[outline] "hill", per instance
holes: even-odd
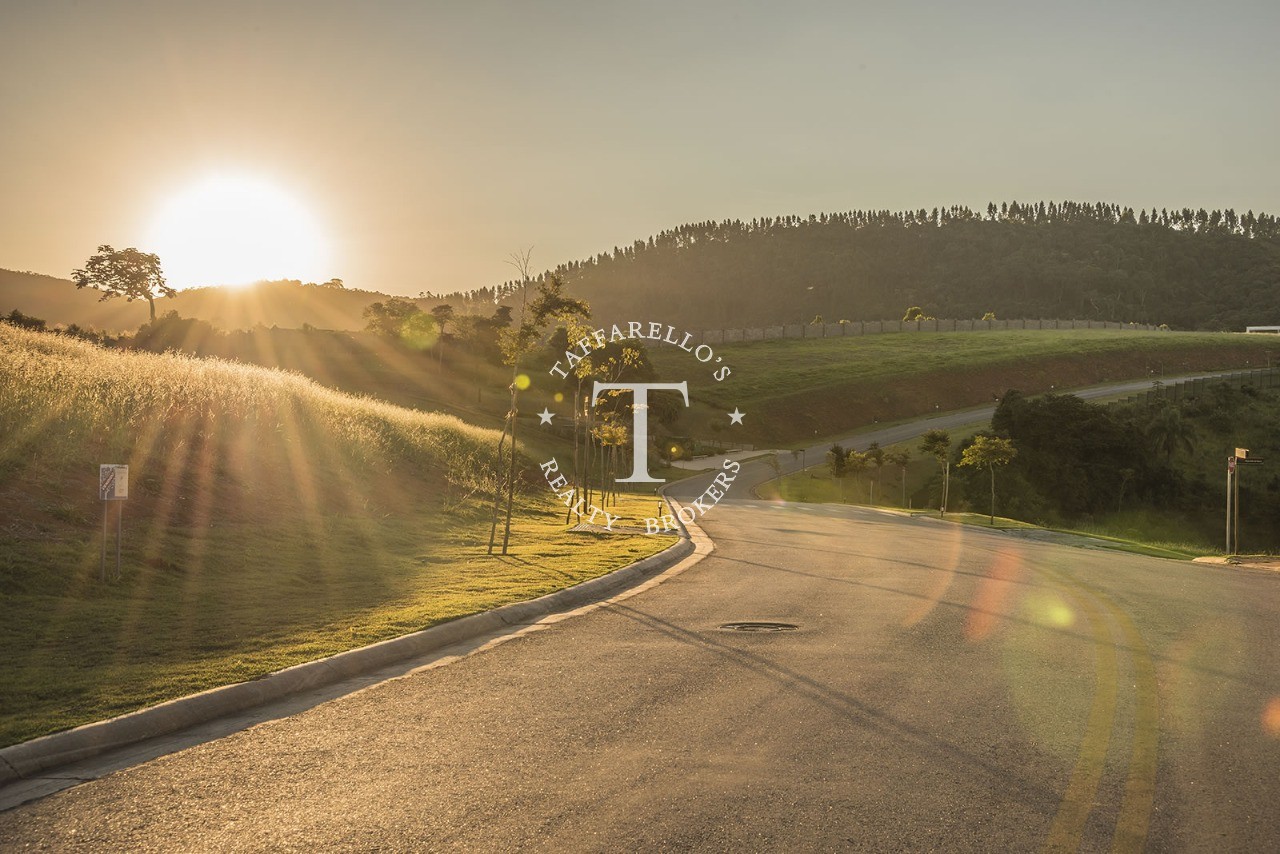
[[[54,325],[76,325],[108,332],[131,331],[149,320],[146,302],[127,303],[122,299],[114,299],[104,302],[99,301],[100,294],[95,291],[77,289],[70,280],[41,274],[0,269],[0,315],[15,310],[43,319]],[[167,301],[161,300],[158,305],[166,305]]]
[[[663,538],[619,535],[603,539],[565,532],[562,508],[541,488],[520,496],[511,556],[485,555],[497,434],[444,415],[418,412],[329,390],[299,375],[215,360],[102,349],[68,337],[23,330],[0,322],[0,649],[0,745],[274,670],[578,582],[665,547]],[[130,495],[123,509],[123,573],[118,581],[99,579],[104,509],[96,494],[100,463],[130,465]]]
[[[937,317],[978,318],[990,311],[1003,318],[1077,318],[1164,324],[1183,329],[1242,330],[1245,325],[1280,323],[1280,226],[1273,215],[1222,211],[1136,211],[1113,204],[1065,202],[1013,203],[979,213],[961,206],[904,212],[868,211],[686,224],[587,260],[565,264],[555,269],[574,293],[590,301],[598,317],[613,319],[648,318],[661,305],[657,318],[701,329],[808,322],[818,315],[830,321],[896,319],[912,304]]]
[[[157,302],[157,312],[177,311],[183,317],[200,319],[226,330],[250,329],[256,326],[294,328],[309,326],[323,329],[356,330],[364,328],[363,309],[371,303],[388,299],[387,295],[364,290],[329,287],[289,280],[259,283],[245,288],[209,287],[188,289]],[[32,273],[0,270],[0,315],[16,309],[47,321],[51,325],[75,325],[115,333],[135,330],[149,319],[145,302],[128,303],[119,297],[100,302],[100,292],[77,288],[70,280]]]

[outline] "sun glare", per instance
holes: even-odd
[[[178,288],[205,285],[245,286],[255,281],[288,278],[322,282],[336,274],[331,270],[328,247],[314,216],[301,202],[271,183],[247,175],[214,175],[181,191],[162,206],[153,220],[145,246],[159,256],[168,282]]]

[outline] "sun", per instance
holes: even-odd
[[[305,205],[271,182],[243,174],[214,174],[169,198],[157,211],[144,244],[159,257],[168,283],[177,288],[205,285],[245,286],[255,281],[287,278],[321,282],[333,276],[328,244],[315,217]]]

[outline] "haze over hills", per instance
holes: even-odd
[[[1166,324],[1178,329],[1241,330],[1247,325],[1280,323],[1280,224],[1273,215],[1187,209],[1139,211],[1111,204],[1066,202],[1012,203],[990,204],[983,214],[962,206],[903,212],[868,211],[686,224],[585,261],[565,263],[551,271],[565,279],[572,293],[589,301],[598,320],[655,316],[697,329],[807,322],[821,315],[826,321],[897,319],[912,304],[937,317],[1072,318]],[[243,288],[198,287],[158,302],[157,309],[208,321],[228,331],[257,325],[352,330],[364,328],[363,309],[387,294],[282,281]],[[133,330],[148,319],[145,303],[99,302],[97,292],[77,291],[70,281],[49,276],[0,270],[0,314],[15,308],[55,324],[77,324],[109,331]],[[512,302],[513,281],[501,285],[417,300],[424,307],[446,299],[463,313],[491,313],[494,301]]]

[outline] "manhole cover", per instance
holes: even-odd
[[[718,628],[728,630],[746,632],[777,632],[797,630],[798,626],[793,624],[778,622],[754,621],[742,621],[723,624]]]

